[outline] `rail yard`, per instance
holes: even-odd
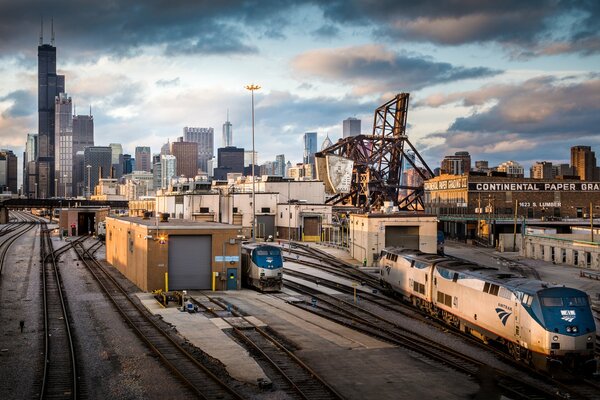
[[[266,245],[283,256],[283,287],[281,291],[237,290],[190,290],[182,295],[184,301],[159,302],[151,293],[143,292],[105,261],[105,244],[92,236],[78,236],[63,240],[51,222],[24,212],[11,211],[10,222],[0,226],[0,301],[0,319],[4,334],[0,337],[1,397],[5,399],[20,398],[135,399],[158,398],[254,399],[475,398],[545,399],[550,398],[589,399],[600,398],[600,386],[596,375],[564,372],[553,374],[535,369],[497,346],[478,339],[428,315],[381,286],[379,268],[361,268],[337,248],[284,242]],[[600,282],[579,275],[577,269],[499,256],[490,249],[479,249],[448,243],[448,254],[520,274],[581,288],[594,297],[600,290]]]

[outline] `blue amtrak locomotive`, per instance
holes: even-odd
[[[252,242],[247,242],[242,244],[242,274],[243,282],[246,286],[256,288],[264,292],[280,291],[282,287],[283,261],[282,251],[279,247]]]
[[[570,370],[581,369],[595,370],[594,353],[596,330],[588,294],[580,290],[556,285],[503,272],[499,270],[447,257],[422,253],[418,251],[393,248],[386,248],[380,256],[380,277],[383,284],[391,288],[418,307],[460,330],[480,338],[484,342],[493,341],[504,346],[514,358],[523,360],[543,370],[552,370],[556,367],[565,367]]]

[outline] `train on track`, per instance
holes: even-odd
[[[282,287],[283,263],[283,256],[280,248],[272,245],[268,245],[254,242],[246,242],[242,244],[242,283],[248,287],[252,287],[264,292],[269,292],[280,291]]]
[[[484,342],[498,344],[516,359],[546,371],[572,370],[594,372],[596,367],[594,356],[596,337],[596,328],[588,295],[583,291],[503,272],[496,268],[487,267],[448,257],[399,248],[387,248],[382,251],[379,263],[381,284],[399,294],[414,305],[455,328],[479,338]]]

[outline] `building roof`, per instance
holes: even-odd
[[[168,222],[160,222],[160,220],[156,218],[145,219],[141,217],[107,217],[108,221],[110,219],[119,221],[133,223],[150,228],[153,228],[157,226],[166,230],[183,230],[206,229],[228,230],[235,229],[241,229],[240,225],[225,224],[216,222],[196,221],[181,219],[173,219],[169,218]]]

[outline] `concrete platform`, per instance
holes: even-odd
[[[155,300],[151,293],[138,293],[137,296],[147,309],[154,314],[162,316],[163,320],[175,326],[179,334],[185,338],[192,344],[224,364],[227,371],[234,379],[256,385],[260,379],[264,382],[271,382],[262,369],[244,348],[240,346],[224,333],[224,329],[231,328],[230,324],[218,318],[210,319],[199,313],[192,314],[183,312],[176,308],[165,308]]]

